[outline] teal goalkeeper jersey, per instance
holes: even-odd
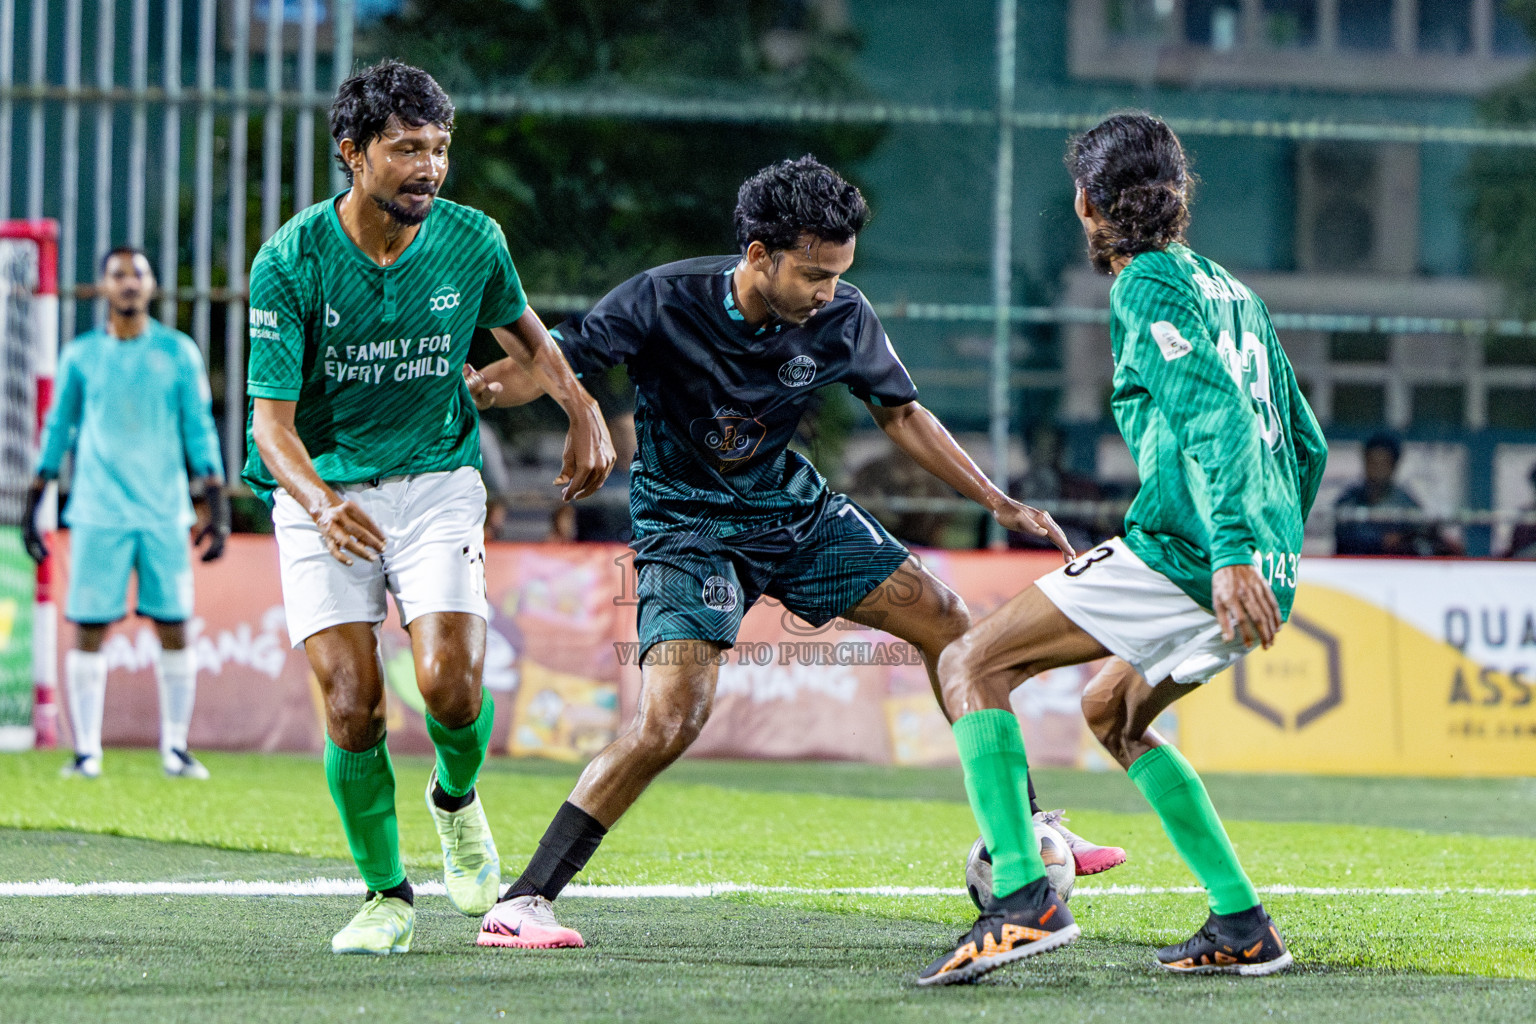
[[[1270,584],[1287,618],[1293,601],[1305,519],[1315,499],[1326,460],[1326,443],[1277,338],[1264,304],[1222,267],[1176,243],[1164,250],[1140,254],[1118,276],[1111,291],[1114,416],[1137,464],[1142,485],[1126,517],[1125,541],[1151,568],[1163,574],[1205,608],[1211,608],[1211,575],[1217,568],[1252,563]]]
[[[250,282],[248,396],[296,402],[295,425],[320,478],[332,484],[358,483],[378,478],[480,466],[477,410],[461,375],[475,327],[509,326],[528,306],[500,227],[485,213],[438,198],[412,242],[393,264],[382,268],[360,250],[343,229],[336,211],[337,196],[298,213],[263,245],[253,263]],[[245,480],[268,503],[276,484],[261,460],[250,428],[254,401],[248,414]]]
[[[218,438],[211,415],[209,386],[200,353],[191,338],[150,318],[146,331],[132,339],[120,339],[99,328],[81,335],[63,348],[57,375],[57,396],[46,422],[38,466],[39,476],[57,478],[65,452],[75,452],[72,486],[63,517],[68,525],[135,530],[173,526],[188,528],[194,520],[189,494],[188,466],[197,477],[224,476]]]

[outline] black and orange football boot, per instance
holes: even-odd
[[[1257,913],[1261,920],[1245,934],[1236,934],[1229,924],[1213,913],[1194,936],[1182,943],[1162,948],[1156,953],[1160,967],[1173,973],[1194,974],[1224,973],[1251,976],[1267,975],[1281,971],[1292,965],[1293,960],[1270,917],[1260,906]]]
[[[1066,905],[1051,889],[1047,880],[1043,877],[1001,900],[992,900],[968,933],[960,937],[954,950],[938,958],[919,974],[918,985],[927,986],[970,982],[1003,965],[1069,944],[1079,937],[1081,930]]]

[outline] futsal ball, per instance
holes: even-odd
[[[1045,864],[1048,882],[1055,893],[1064,901],[1068,900],[1075,884],[1076,866],[1070,848],[1055,828],[1036,821],[1034,826],[1040,845],[1040,855]],[[978,908],[984,910],[992,895],[992,860],[983,838],[979,837],[972,846],[967,861],[965,874],[967,893]]]

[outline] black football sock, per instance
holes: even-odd
[[[365,895],[365,899],[370,899],[376,895],[380,895],[389,898],[395,898],[403,900],[408,904],[414,906],[414,891],[408,879],[395,886],[379,891],[370,891]]]
[[[510,886],[502,900],[528,895],[539,895],[553,901],[575,875],[582,869],[597,849],[607,830],[593,817],[567,800],[560,808],[541,839],[537,849],[521,876]]]
[[[1032,881],[1005,897],[991,899],[986,912],[995,913],[1006,911],[1026,911],[1038,908],[1044,905],[1052,892],[1048,878],[1042,877]]]
[[[1027,787],[1030,810],[1032,815],[1041,813],[1041,808],[1037,800],[1036,793],[1031,773],[1027,778]]]
[[[432,801],[436,807],[450,813],[459,811],[474,801],[476,793],[474,787],[461,796],[455,796],[447,793],[442,787],[440,783],[435,782],[432,791]]]
[[[1212,914],[1223,934],[1234,936],[1248,936],[1262,926],[1267,916],[1260,904],[1246,910],[1228,914]]]

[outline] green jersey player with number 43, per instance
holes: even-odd
[[[1020,729],[1009,706],[1010,691],[1041,670],[1111,658],[1082,697],[1089,727],[1153,806],[1178,852],[1209,893],[1210,917],[1190,940],[1157,951],[1159,966],[1172,972],[1259,975],[1283,970],[1292,959],[1239,862],[1199,777],[1184,758],[1149,727],[1160,712],[1260,644],[1268,648],[1292,607],[1305,520],[1322,477],[1327,447],[1260,300],[1223,269],[1183,245],[1190,180],[1182,147],[1164,123],[1143,113],[1113,116],[1072,142],[1067,159],[1093,264],[1112,277],[1113,413],[1137,464],[1142,486],[1126,517],[1125,532],[1038,581],[947,648],[938,668],[972,803],[994,865],[993,897],[970,932],[919,975],[925,986],[971,980],[1005,963],[1065,945],[1080,934],[1069,910],[1050,890],[1020,793],[1028,766]]]
[[[477,405],[497,388],[484,385],[465,363],[473,330],[489,327],[510,358],[558,402],[571,421],[561,478],[569,501],[600,487],[615,459],[603,419],[527,302],[500,228],[484,213],[435,198],[446,176],[454,106],[426,72],[387,59],[343,82],[330,112],[330,125],[351,189],[298,214],[261,247],[251,271],[248,461],[243,476],[272,505],[289,638],[304,648],[325,700],[325,774],[367,894],[363,909],[331,940],[334,952],[384,954],[409,951],[414,927],[413,894],[398,853],[394,776],[384,738],[384,688],[377,633],[392,593],[409,636],[437,764],[426,783],[426,802],[441,839],[447,895],[460,912],[477,917],[493,907],[499,888],[499,858],[474,784],[488,748],[494,710],[481,685],[487,618],[483,537],[486,492],[480,478]]]

